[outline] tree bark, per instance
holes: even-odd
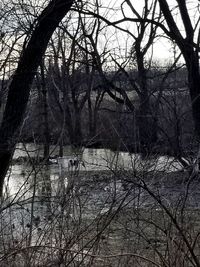
[[[186,37],[182,36],[181,32],[177,26],[172,15],[170,11],[169,6],[166,0],[159,0],[160,7],[168,25],[169,29],[169,37],[173,39],[176,43],[181,51],[186,63],[186,65],[188,72],[188,84],[192,105],[192,110],[195,128],[196,133],[197,141],[200,142],[200,80],[199,65],[198,44],[195,48],[194,39],[194,30],[186,5],[186,1],[182,1],[178,0],[178,6],[181,16],[183,24],[185,29]]]
[[[17,133],[23,121],[23,116],[25,112],[33,79],[47,47],[49,40],[59,23],[70,9],[73,2],[73,0],[52,0],[37,19],[37,23],[33,28],[32,33],[28,42],[24,44],[21,56],[18,63],[18,66],[9,87],[7,102],[0,130],[0,196],[2,196],[3,185],[5,176],[9,167],[17,140]]]
[[[138,72],[138,77],[140,88],[140,92],[139,96],[140,102],[139,108],[138,121],[140,148],[141,155],[144,157],[148,156],[151,153],[154,146],[157,140],[157,127],[153,127],[155,126],[155,120],[152,113],[150,99],[150,94],[147,82],[147,71],[144,64],[145,60],[143,51],[141,49],[141,38],[138,38],[138,40],[136,40],[135,49],[137,62]]]
[[[192,105],[192,111],[195,127],[196,134],[197,138],[197,141],[200,142],[200,76],[199,67],[198,56],[191,48],[186,50],[188,50],[188,52],[184,56],[185,59],[188,72],[188,83],[190,94]]]
[[[44,147],[43,156],[45,160],[47,160],[49,159],[50,145],[50,139],[49,126],[48,109],[48,95],[46,83],[45,79],[44,66],[44,62],[42,62],[41,66],[40,64],[41,78],[41,86],[42,104],[42,114],[43,126],[42,124],[43,131],[44,143]]]

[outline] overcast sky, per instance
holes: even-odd
[[[154,58],[162,61],[163,63],[170,60],[173,60],[173,55],[172,42],[165,38],[158,38],[154,44],[153,49],[153,54]],[[121,5],[124,1],[122,0],[112,0],[108,1],[106,0],[102,0],[104,8],[102,11],[103,16],[106,17],[112,21],[117,20],[123,17],[122,13],[120,9]],[[187,0],[186,2],[189,8],[190,16],[191,16],[193,25],[195,25],[196,21],[200,18],[199,10],[197,8],[198,0]],[[172,10],[173,17],[174,17],[178,26],[181,31],[184,37],[184,28],[181,21],[180,15],[175,8],[177,4],[176,0],[168,0],[169,5]],[[142,10],[144,5],[144,0],[130,0],[132,4],[139,14],[142,14]],[[124,33],[119,33],[117,37],[121,39],[119,43],[121,47],[125,47],[127,38]],[[123,8],[124,12],[127,17],[133,17],[133,13],[130,8],[127,4],[123,4]],[[133,33],[136,29],[133,22],[129,22],[121,26],[127,28]],[[160,35],[164,33],[160,30],[157,31]],[[133,39],[129,38],[128,42],[132,43]],[[148,2],[149,6],[152,1],[150,0]],[[113,42],[112,46],[114,46],[114,35],[113,38]],[[111,32],[114,33],[114,31],[112,28]],[[177,52],[178,54],[178,48],[176,48]],[[117,41],[115,45],[117,46]],[[110,9],[108,12],[108,8]]]

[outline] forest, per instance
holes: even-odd
[[[200,3],[196,0],[187,1],[183,0],[90,0],[2,0],[0,4],[0,221],[0,266],[58,266],[125,267],[138,266],[181,267],[200,266],[200,223],[199,219],[200,207],[199,202],[200,192],[199,177],[200,139],[200,74],[199,65],[200,43]]]

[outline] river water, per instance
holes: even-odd
[[[115,179],[111,176],[110,180],[106,180],[109,175],[104,171],[120,170],[122,174],[126,170],[137,170],[147,172],[154,171],[167,173],[179,171],[181,167],[172,157],[159,156],[147,160],[143,159],[137,154],[131,154],[127,152],[115,152],[108,149],[86,149],[74,150],[67,145],[64,149],[64,157],[57,160],[53,159],[52,164],[48,165],[41,164],[37,165],[24,162],[19,162],[11,166],[6,179],[5,188],[5,200],[2,207],[5,208],[0,214],[0,223],[2,231],[1,235],[4,235],[4,241],[10,244],[11,240],[24,240],[26,246],[42,244],[48,244],[50,239],[53,244],[57,242],[55,238],[58,234],[62,221],[65,220],[65,226],[68,236],[75,232],[72,227],[85,227],[85,231],[89,231],[90,227],[95,224],[90,222],[100,221],[101,216],[114,212],[120,207],[134,211],[134,209],[140,209],[148,211],[152,209],[159,213],[161,210],[157,202],[139,188],[128,188],[129,194],[125,190],[122,181]],[[184,196],[184,192],[181,187],[172,188],[160,183],[157,188],[153,184],[153,188],[149,182],[149,188],[153,190],[157,194],[159,193],[164,203],[169,206],[179,204],[180,197]],[[43,152],[42,146],[37,146],[33,144],[18,144],[14,156],[15,160],[20,158],[27,157],[33,158],[42,156]],[[76,157],[85,164],[79,166],[80,176],[75,173],[70,173],[68,169],[68,160]],[[197,207],[200,202],[200,188],[196,184],[191,190],[196,193],[191,194],[191,202],[193,207]],[[63,205],[63,200],[73,175],[76,186],[70,193],[65,201],[67,204]],[[58,149],[55,145],[50,148],[52,158],[58,154]],[[88,173],[95,173],[92,181]],[[84,172],[88,174],[84,181]],[[71,248],[77,247],[77,241]],[[57,218],[62,215],[62,220]],[[95,171],[101,171],[98,175]]]
[[[174,158],[165,156],[160,156],[156,157],[146,160],[141,158],[139,154],[131,154],[127,152],[117,151],[113,151],[109,149],[102,149],[84,148],[77,150],[71,149],[73,148],[69,146],[64,146],[64,157],[57,160],[53,160],[53,164],[48,167],[48,174],[50,175],[50,179],[54,181],[59,178],[60,175],[67,170],[68,163],[69,159],[77,157],[85,164],[80,164],[79,169],[85,171],[120,170],[118,169],[132,170],[134,169],[144,171],[158,171],[173,172],[181,169],[180,165]],[[29,166],[25,163],[24,164],[16,164],[12,166],[8,175],[9,179],[8,180],[7,188],[13,196],[24,183],[24,179],[26,178],[27,174],[32,175],[35,171]],[[25,157],[33,158],[39,157],[43,155],[43,147],[39,145],[31,144],[23,144],[18,144],[14,154],[14,159]],[[54,146],[50,146],[50,155],[53,157],[58,154],[58,147]],[[39,174],[43,170],[38,170]]]
[[[20,190],[22,195],[24,192],[20,188],[26,183],[27,176],[34,176],[37,171],[37,176],[48,175],[49,179],[55,184],[61,175],[67,171],[69,158],[70,159],[77,157],[84,164],[80,164],[79,170],[86,171],[120,170],[132,170],[134,169],[142,171],[159,171],[172,172],[180,170],[181,168],[180,164],[172,157],[162,156],[155,157],[147,160],[141,158],[139,154],[131,154],[127,152],[117,151],[113,151],[109,149],[102,149],[84,148],[77,150],[72,149],[70,146],[64,146],[64,157],[57,160],[52,160],[54,163],[48,166],[48,170],[43,167],[36,170],[26,163],[21,162],[20,164],[16,164],[11,167],[7,177],[7,190],[10,195],[15,195]],[[32,144],[23,144],[21,143],[17,145],[14,155],[14,159],[18,159],[24,157],[34,158],[43,156],[43,146]],[[50,155],[53,157],[58,154],[58,147],[54,146],[50,146]],[[29,193],[27,189],[26,195]]]
[[[64,146],[64,156],[63,158],[67,160],[76,156],[80,157],[85,164],[88,171],[93,170],[106,170],[116,168],[121,168],[130,169],[134,168],[138,169],[142,168],[142,169],[146,168],[150,170],[154,170],[155,169],[159,171],[175,171],[180,170],[181,166],[173,157],[164,156],[160,156],[156,157],[146,160],[141,158],[139,154],[132,154],[128,152],[117,151],[113,151],[109,149],[104,149],[84,148],[75,150],[70,146]],[[37,157],[42,156],[43,151],[43,147],[38,145],[30,144],[18,144],[14,154],[14,158],[25,157]],[[50,155],[53,156],[58,155],[58,146],[50,146]]]

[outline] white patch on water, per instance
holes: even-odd
[[[94,170],[99,170],[128,169],[146,170],[169,171],[176,171],[181,169],[182,167],[179,162],[172,157],[164,156],[159,156],[154,158],[148,159],[141,159],[141,156],[138,154],[132,154],[128,152],[118,151],[113,151],[109,149],[105,149],[83,148],[78,150],[74,150],[69,146],[64,146],[64,158],[58,158],[58,163],[59,161],[63,168],[68,168],[68,163],[70,158],[74,158],[76,157],[85,164],[85,168],[81,163],[80,166],[80,170],[86,169],[87,171]],[[32,157],[43,156],[43,146],[39,145],[32,144],[28,144],[24,145],[20,143],[17,147],[14,154],[14,159],[27,156]],[[54,146],[50,146],[51,155],[58,155],[58,147]]]
[[[173,157],[161,156],[149,159],[141,159],[140,154],[131,154],[127,152],[118,152],[107,149],[99,149],[87,148],[75,151],[73,151],[71,147],[67,146],[64,149],[64,158],[58,158],[54,163],[47,167],[43,166],[38,167],[38,170],[34,169],[29,165],[25,163],[15,165],[11,167],[6,180],[6,188],[9,192],[9,195],[14,196],[18,191],[18,197],[32,190],[34,185],[34,176],[37,176],[37,183],[42,183],[49,179],[52,187],[52,193],[53,195],[63,187],[66,188],[68,183],[68,178],[70,177],[70,173],[68,170],[69,158],[78,158],[83,164],[79,164],[78,171],[115,170],[124,170],[153,171],[158,171],[173,172],[182,169],[182,166]],[[14,154],[14,158],[42,156],[43,151],[42,146],[31,144],[24,145],[19,143]],[[58,147],[51,146],[52,156],[58,154]],[[46,172],[47,178],[45,175]]]

